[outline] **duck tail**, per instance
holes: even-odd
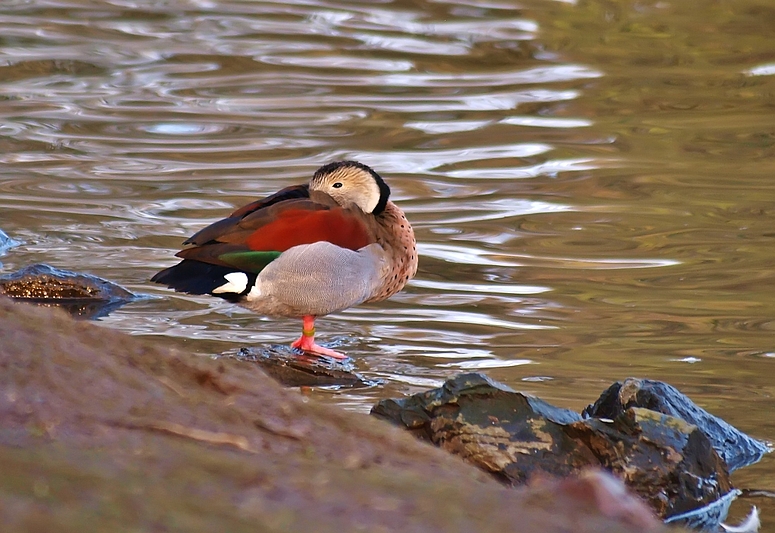
[[[237,301],[247,294],[255,283],[257,275],[239,270],[232,267],[221,266],[188,259],[185,259],[178,264],[160,271],[151,278],[152,282],[163,284],[177,291],[196,295],[207,294],[223,298],[229,301]]]

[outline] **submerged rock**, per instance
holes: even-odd
[[[462,457],[511,485],[520,485],[539,474],[567,476],[588,467],[599,467],[615,474],[630,488],[645,499],[661,518],[675,520],[689,513],[698,523],[709,518],[716,525],[725,517],[729,503],[736,494],[730,483],[727,466],[707,435],[693,423],[671,415],[639,407],[628,407],[607,417],[582,419],[577,413],[555,407],[539,399],[515,391],[480,374],[463,374],[447,381],[442,387],[402,399],[382,400],[373,407],[372,414],[409,429],[416,435]],[[671,405],[694,406],[696,419],[711,417],[672,388]]]
[[[616,382],[603,392],[597,401],[583,410],[582,415],[586,417],[615,418],[631,407],[641,407],[677,417],[697,426],[709,438],[717,452],[725,462],[730,472],[738,468],[757,462],[769,449],[766,443],[749,437],[726,422],[700,408],[674,387],[666,383],[652,380],[628,378],[623,382]]]
[[[12,239],[5,233],[0,229],[0,255],[3,255],[6,251],[12,247],[16,246],[20,243]]]
[[[116,284],[92,275],[76,273],[55,268],[45,264],[33,264],[13,273],[0,276],[0,294],[16,300],[46,306],[54,306],[62,308],[74,316],[85,318],[95,318],[106,315],[117,308],[137,298],[133,293]]]
[[[286,346],[275,346],[270,349],[264,348],[241,348],[234,358],[241,360],[255,362],[261,367],[263,371],[283,385],[289,387],[311,386],[346,387],[358,387],[373,386],[375,382],[366,379],[354,370],[354,365],[351,360],[339,361],[329,357],[297,352]]]

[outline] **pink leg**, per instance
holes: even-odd
[[[303,316],[303,325],[302,334],[300,338],[292,343],[290,347],[300,349],[305,352],[310,352],[315,354],[328,356],[338,360],[342,360],[347,359],[347,356],[339,352],[320,346],[314,342],[315,327],[314,326],[315,317],[311,315]]]

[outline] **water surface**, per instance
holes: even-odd
[[[341,158],[356,158],[383,173],[416,229],[421,257],[417,279],[393,299],[319,319],[319,340],[339,343],[366,376],[384,380],[383,386],[353,391],[314,391],[314,397],[365,412],[375,400],[424,390],[461,371],[477,371],[566,407],[580,410],[613,381],[630,376],[667,380],[712,412],[759,438],[775,439],[772,411],[775,315],[775,181],[775,8],[754,0],[679,2],[651,1],[510,2],[456,1],[313,2],[97,0],[10,0],[0,8],[0,228],[21,245],[1,249],[4,273],[37,262],[100,276],[155,298],[133,303],[100,320],[102,324],[204,356],[233,352],[240,346],[288,343],[300,333],[299,321],[265,319],[215,298],[179,295],[147,281],[156,271],[175,262],[172,256],[186,237],[238,206],[290,184],[304,182],[319,165]],[[769,458],[735,475],[737,486],[775,490],[775,462]],[[734,505],[738,517],[753,503],[764,509],[764,530],[775,530],[775,504],[762,495]]]

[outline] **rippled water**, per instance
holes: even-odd
[[[421,260],[418,278],[391,301],[359,307],[318,321],[320,340],[338,342],[368,377],[384,379],[384,386],[363,390],[314,392],[321,399],[364,411],[378,398],[421,391],[460,371],[477,370],[566,407],[581,409],[612,381],[633,375],[670,381],[708,409],[757,437],[774,440],[775,238],[775,8],[752,0],[680,2],[525,2],[450,1],[314,2],[95,0],[5,0],[0,7],[0,226],[20,246],[0,245],[4,272],[37,262],[102,276],[153,298],[127,305],[99,322],[203,355],[231,352],[240,346],[290,342],[300,332],[297,320],[266,320],[218,299],[177,294],[147,282],[153,273],[170,264],[183,239],[248,200],[306,180],[319,165],[340,158],[356,158],[383,173],[416,229]],[[775,490],[775,463],[769,458],[735,475],[738,486]],[[765,528],[775,525],[775,506],[759,497],[735,505],[739,516],[751,502],[765,508]]]

